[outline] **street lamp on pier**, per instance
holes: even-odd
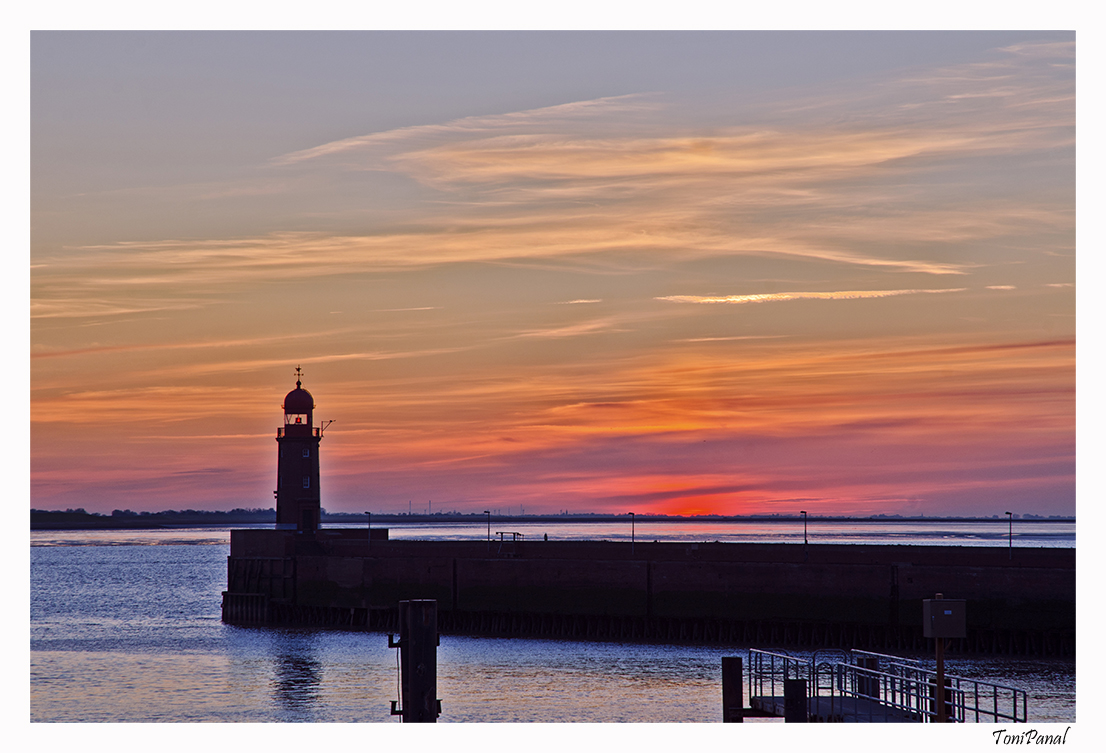
[[[634,554],[635,530],[635,512],[630,512],[629,514],[631,518],[631,556],[635,555]]]
[[[804,563],[808,561],[809,554],[808,549],[807,524],[807,512],[805,511],[800,511],[803,517],[804,527],[804,542],[803,555]]]
[[[1012,514],[1009,510],[1004,513],[1008,516],[1009,528],[1009,540],[1008,559],[1012,560]]]
[[[487,544],[488,550],[490,553],[490,514],[491,516],[490,510],[485,510],[484,513],[488,516],[487,521]]]

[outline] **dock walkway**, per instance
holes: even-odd
[[[841,696],[835,698],[817,696],[808,698],[808,721],[827,723],[915,723],[923,721],[918,715],[894,708],[873,700],[854,696],[848,698]],[[779,717],[786,717],[785,697],[781,696],[755,697],[750,700],[750,708],[766,716]]]
[[[859,650],[818,652],[808,661],[784,653],[749,649],[748,682],[751,710],[798,721],[852,723],[927,723],[937,721],[936,675],[916,660]],[[945,675],[945,714],[949,722],[1027,722],[1027,696],[1024,690],[951,675]]]

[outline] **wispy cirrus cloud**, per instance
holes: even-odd
[[[402,226],[379,227],[362,235],[329,230],[287,231],[218,238],[174,239],[86,246],[57,265],[35,267],[32,314],[36,319],[137,313],[204,306],[235,285],[457,263],[631,253],[679,259],[716,255],[809,260],[856,268],[934,275],[965,275],[981,263],[952,251],[965,244],[1034,236],[1033,253],[1071,253],[1074,217],[1065,202],[968,195],[946,198],[946,184],[929,184],[936,166],[968,164],[998,156],[1045,153],[1074,143],[1070,79],[1046,75],[1033,60],[1071,58],[1071,46],[1053,44],[998,51],[992,60],[877,83],[854,101],[810,96],[768,123],[739,128],[723,122],[693,129],[661,118],[667,105],[661,95],[627,95],[411,127],[330,142],[275,158],[272,168],[335,175],[352,167],[397,173],[434,192]],[[301,182],[266,175],[257,185],[265,191],[303,189]],[[156,301],[142,301],[132,290],[158,290]],[[938,123],[927,113],[938,105],[944,109]],[[838,115],[845,106],[856,109],[845,122]],[[204,185],[203,195],[219,194],[218,186]],[[247,185],[235,185],[232,193],[250,193]]]
[[[715,296],[677,295],[656,297],[660,300],[681,303],[710,304],[741,304],[812,299],[821,300],[849,300],[888,297],[906,295],[963,292],[967,288],[950,288],[946,289],[873,290],[865,291],[793,292]]]
[[[415,125],[372,134],[342,139],[279,156],[271,160],[271,164],[281,166],[317,160],[338,155],[348,155],[383,145],[424,141],[453,137],[482,136],[496,132],[507,132],[540,124],[546,127],[581,120],[652,111],[661,106],[657,102],[649,100],[647,95],[634,94],[572,102],[530,110],[499,114],[467,117],[440,124]]]
[[[127,299],[115,296],[100,297],[84,296],[50,298],[40,297],[31,301],[30,314],[33,319],[67,318],[72,317],[114,317],[137,314],[149,314],[200,308],[210,301],[192,298],[172,300],[140,298],[136,299]]]
[[[524,331],[512,336],[527,338],[562,338],[621,331],[612,320],[597,320],[595,321],[588,321],[561,326],[556,326],[534,330]]]

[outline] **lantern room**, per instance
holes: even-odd
[[[296,388],[287,394],[283,402],[284,416],[284,435],[289,436],[311,436],[312,428],[314,403],[312,395],[301,387],[301,381],[297,379]]]

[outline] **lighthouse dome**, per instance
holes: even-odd
[[[283,406],[286,414],[308,414],[314,409],[314,404],[312,395],[306,390],[299,387],[297,382],[297,388],[288,393],[285,398]]]

